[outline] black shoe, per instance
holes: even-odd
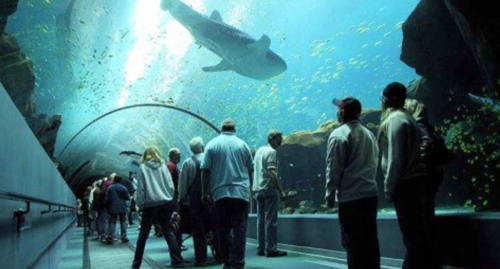
[[[257,254],[257,256],[265,256],[265,252],[263,251],[258,251]]]
[[[128,238],[122,238],[121,241],[122,243],[126,243],[130,241],[129,240]]]
[[[179,262],[181,263],[170,263],[169,267],[174,268],[183,268],[187,267],[187,264],[183,262]]]
[[[277,250],[273,252],[268,252],[266,256],[269,258],[278,257],[286,256],[287,254],[287,252],[285,251],[279,251]]]
[[[180,250],[183,251],[187,251],[188,249],[186,246],[182,245],[181,244]]]
[[[195,262],[195,267],[206,267],[208,264],[205,262]]]

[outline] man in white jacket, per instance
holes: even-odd
[[[378,190],[376,180],[375,181],[378,163],[378,148],[376,138],[368,129],[361,125],[359,119],[361,112],[361,104],[356,98],[346,98],[342,100],[334,99],[333,103],[338,107],[337,118],[342,125],[333,131],[329,137],[327,150],[326,191],[326,199],[328,207],[333,207],[336,194],[339,202],[339,220],[341,227],[342,244],[347,251],[348,269],[380,269],[380,255],[377,231],[377,221]]]
[[[382,121],[379,132],[379,144],[382,155],[381,165],[385,179],[384,184],[384,190],[386,198],[394,202],[400,228],[407,251],[403,266],[404,269],[434,269],[427,240],[426,226],[424,216],[424,184],[427,170],[421,160],[421,133],[418,125],[411,115],[404,108],[406,97],[406,87],[400,83],[395,82],[388,85],[384,90],[382,96]]]

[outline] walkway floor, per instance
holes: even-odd
[[[132,262],[138,234],[137,226],[132,226],[128,231],[130,242],[126,244],[118,242],[112,245],[103,244],[97,241],[95,235],[87,237],[88,248],[87,257],[87,265],[82,265],[82,260],[85,261],[83,248],[83,229],[80,228],[76,230],[68,246],[68,250],[63,257],[63,261],[58,268],[63,269],[78,269],[82,268],[87,269],[91,268],[104,269],[118,269],[129,268]],[[280,245],[280,249],[286,250],[290,253],[287,257],[275,258],[258,257],[256,254],[257,249],[254,240],[249,239],[247,242],[246,257],[246,269],[253,269],[280,268],[295,269],[304,268],[319,269],[323,268],[336,269],[347,269],[345,253],[332,251],[291,246]],[[147,242],[144,261],[141,268],[146,269],[152,269],[167,268],[170,262],[167,245],[163,238],[158,238],[151,235]],[[194,268],[194,253],[192,243],[192,239],[187,239],[184,244],[189,249],[182,254],[186,261],[190,262],[190,268]],[[382,259],[382,269],[397,269],[401,268],[401,261],[392,259]],[[222,268],[222,266],[213,264],[204,268]]]

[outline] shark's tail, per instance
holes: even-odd
[[[165,10],[169,10],[172,6],[173,2],[172,4],[173,1],[171,0],[162,0],[161,3],[161,9],[167,11]]]

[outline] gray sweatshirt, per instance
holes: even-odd
[[[379,133],[379,143],[382,156],[381,166],[385,179],[385,185],[384,190],[387,198],[393,197],[395,189],[400,182],[411,179],[426,176],[425,166],[421,163],[421,133],[418,125],[411,115],[404,109],[391,111],[386,119],[382,122]]]
[[[334,199],[336,190],[338,193],[338,199],[339,203],[374,197],[378,196],[378,187],[375,179],[378,165],[378,148],[375,136],[366,128],[357,121],[351,121],[342,125],[331,133],[328,142],[327,156],[326,185],[326,201]]]
[[[138,182],[136,194],[136,203],[140,208],[157,206],[160,205],[165,204],[173,200],[174,192],[174,186],[172,178],[165,163],[161,162],[157,162],[153,160],[150,160],[145,163],[140,165],[141,171],[137,180]]]

